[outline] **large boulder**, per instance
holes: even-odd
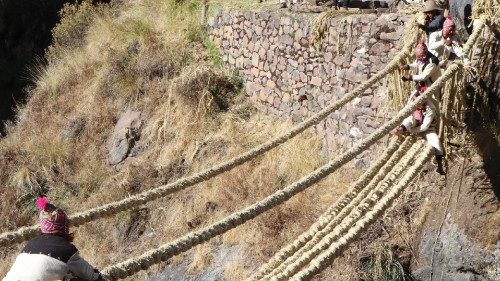
[[[126,112],[121,115],[116,125],[115,126],[110,149],[109,157],[108,161],[110,165],[116,165],[124,161],[128,156],[137,141],[139,140],[143,122],[142,121],[140,112],[127,110]]]
[[[433,230],[427,232],[423,235],[420,246],[420,255],[424,261],[420,268],[413,272],[415,280],[421,281],[430,280],[430,275],[433,275],[435,280],[452,281],[471,281],[494,280],[499,280],[500,274],[496,269],[500,263],[499,249],[493,252],[483,249],[470,240],[465,233],[464,230],[459,228],[452,220],[449,214],[445,220],[441,233]]]

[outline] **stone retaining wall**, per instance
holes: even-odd
[[[264,12],[245,12],[231,11],[223,14],[222,12],[208,20],[208,31],[210,39],[221,48],[224,63],[231,68],[237,70],[245,81],[247,95],[263,104],[269,113],[284,119],[292,117],[294,121],[299,121],[321,109],[331,102],[339,98],[382,68],[397,53],[407,18],[396,14],[368,14],[333,18],[330,24],[328,38],[320,51],[313,50],[310,46],[309,36],[311,28],[312,17],[283,15]],[[384,90],[381,82],[372,90],[368,90],[364,95],[333,114],[317,126],[318,130],[324,132],[329,143],[335,143],[347,148],[357,139],[372,132],[382,122],[384,117],[379,107],[384,101]]]

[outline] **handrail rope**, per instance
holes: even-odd
[[[432,148],[428,146],[419,158],[395,187],[391,189],[390,193],[388,194],[377,203],[372,210],[365,215],[363,219],[359,220],[354,227],[349,230],[344,236],[339,239],[335,243],[331,244],[327,251],[324,252],[309,264],[309,266],[295,274],[290,280],[296,281],[301,280],[309,280],[312,276],[325,268],[330,260],[342,249],[356,238],[362,231],[382,214],[402,192],[409,183],[410,183],[420,170],[432,153]]]
[[[334,212],[329,213],[323,217],[320,217],[315,224],[319,224],[322,228],[311,226],[307,232],[302,235],[308,239],[300,239],[302,236],[291,243],[289,247],[283,248],[289,251],[280,251],[281,255],[273,259],[273,267],[266,270],[266,274],[260,274],[252,280],[257,280],[265,276],[270,276],[280,271],[295,260],[305,249],[309,249],[317,243],[321,237],[328,233],[331,225],[340,223],[350,212],[353,208],[357,206],[366,195],[384,179],[385,176],[394,166],[413,144],[417,139],[413,137],[409,137],[393,155],[389,157],[382,157],[378,160],[384,161],[384,166],[374,175],[368,178],[359,180],[360,184],[358,190],[353,190],[353,193],[347,195],[345,200],[336,208],[334,208]]]
[[[482,17],[477,27],[467,42],[464,47],[465,50],[469,51],[475,43],[479,37],[480,31],[482,28],[486,23],[486,18],[484,17]],[[300,256],[300,252],[299,254],[296,254],[296,256]],[[283,266],[279,266],[282,268],[283,268]],[[451,77],[452,77],[451,73],[450,76]],[[303,252],[302,250],[301,248],[301,252]],[[453,71],[456,72],[456,71],[457,70]]]
[[[309,242],[309,247],[305,247],[299,251],[294,256],[295,259],[287,261],[284,265],[280,267],[274,276],[269,276],[271,281],[285,280],[292,276],[329,246],[331,242],[337,239],[361,218],[364,213],[368,211],[371,206],[375,205],[377,200],[389,190],[391,186],[407,167],[417,154],[421,152],[423,145],[421,140],[411,147],[402,159],[398,159],[396,166],[387,174],[382,182],[374,189],[369,189],[367,193],[360,196],[361,201],[347,212],[347,216],[341,217],[338,219],[333,219],[322,233]]]
[[[344,210],[357,196],[361,190],[367,189],[368,183],[372,183],[383,167],[389,166],[394,163],[394,159],[398,159],[404,154],[411,144],[415,141],[415,137],[409,137],[401,144],[401,138],[395,138],[381,157],[357,180],[349,190],[345,193],[330,207],[326,210],[310,228],[291,243],[277,252],[266,264],[262,265],[258,271],[248,279],[254,281],[272,273],[276,267],[292,256],[295,252],[301,248],[313,238],[315,234],[325,228],[325,227],[332,218],[338,216],[340,211]]]
[[[413,42],[409,41],[401,50],[384,68],[341,99],[330,105],[301,123],[295,126],[287,132],[231,159],[191,176],[180,179],[172,183],[155,188],[127,198],[74,214],[69,217],[73,226],[78,226],[103,217],[109,216],[139,206],[181,190],[209,179],[234,168],[272,149],[294,137],[313,125],[317,124],[333,112],[337,110],[367,90],[393,70],[397,69],[399,62],[409,55]],[[7,232],[0,234],[0,247],[25,241],[35,236],[39,233],[38,224],[26,227],[22,227],[14,231]]]
[[[319,168],[309,175],[302,178],[298,181],[254,204],[240,211],[234,213],[216,223],[181,237],[154,250],[149,251],[135,259],[133,258],[108,268],[104,272],[106,276],[116,278],[123,278],[151,265],[167,259],[192,247],[210,239],[215,236],[223,233],[286,201],[296,194],[304,190],[313,184],[319,181],[367,149],[377,141],[387,134],[400,123],[423,102],[433,94],[437,92],[442,86],[457,70],[459,66],[453,63],[443,75],[420,96],[406,106],[395,116],[381,127],[377,129],[368,137],[362,140],[357,144],[332,161]]]

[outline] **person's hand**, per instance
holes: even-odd
[[[399,125],[392,133],[398,137],[399,137],[403,138],[410,135],[410,133],[403,125]]]
[[[393,134],[397,136],[398,137],[403,137],[406,133],[401,126],[398,126],[393,132]]]
[[[444,40],[443,44],[444,42],[444,45],[449,46],[451,46],[452,42],[453,41],[449,38],[445,39],[442,40]]]
[[[411,81],[412,80],[411,75],[403,75],[401,79],[402,79],[403,82]]]
[[[408,64],[400,64],[399,68],[400,68],[401,71],[407,70],[411,69],[410,68]]]

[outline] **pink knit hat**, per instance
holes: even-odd
[[[424,41],[422,41],[416,46],[415,51],[415,55],[417,59],[422,61],[426,59],[427,59],[428,48],[427,47]]]
[[[46,197],[38,197],[36,202],[37,206],[40,211],[39,220],[40,228],[42,233],[55,234],[69,234],[69,221],[64,211],[58,208],[51,204],[47,201]]]
[[[454,30],[455,26],[455,25],[452,18],[449,15],[445,20],[443,24],[443,27],[442,32],[444,37],[448,37],[454,34],[451,32]]]

